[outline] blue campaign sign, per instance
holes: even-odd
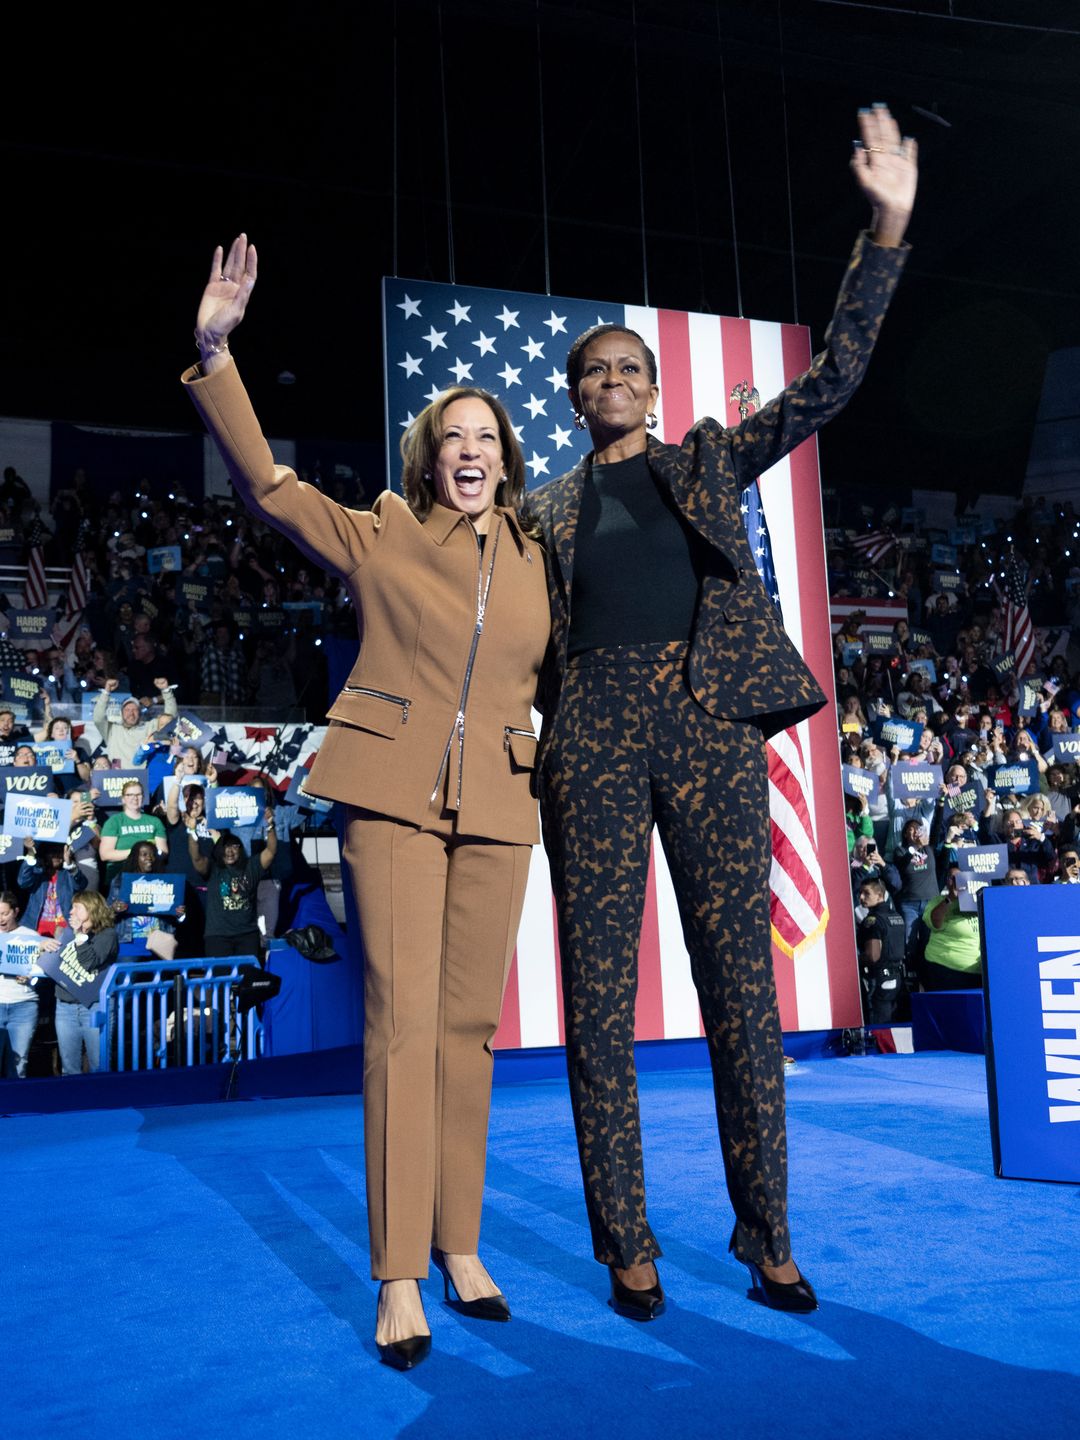
[[[913,659],[908,662],[909,673],[922,672],[932,684],[937,682],[937,670],[934,661],[929,659]]]
[[[865,627],[859,630],[865,646],[867,655],[877,654],[889,656],[897,653],[898,649],[897,641],[893,631],[888,629],[869,628]]]
[[[990,785],[998,793],[1030,794],[1038,793],[1040,788],[1038,763],[1033,759],[1011,762],[993,767],[990,772]]]
[[[297,766],[290,780],[289,786],[284,797],[285,802],[323,816],[333,808],[333,802],[311,794],[303,786],[311,771],[301,766]]]
[[[0,974],[20,976],[29,976],[37,972],[37,957],[41,947],[42,937],[24,928],[10,934],[0,934]],[[28,991],[28,996],[34,992]]]
[[[212,742],[215,732],[214,727],[208,725],[193,714],[185,713],[179,715],[156,732],[157,737],[171,739],[184,746],[199,749]]]
[[[147,549],[147,566],[149,574],[155,574],[174,571],[179,572],[182,568],[181,548],[177,546],[161,546]]]
[[[1039,677],[1027,677],[1020,681],[1018,707],[1018,712],[1023,717],[1033,716],[1039,709],[1043,698],[1042,694],[1043,680]]]
[[[40,697],[41,686],[40,679],[13,671],[7,671],[2,674],[2,696],[4,701],[13,706],[19,706],[30,709]]]
[[[879,793],[880,785],[877,775],[872,771],[859,767],[842,764],[842,782],[844,792],[858,798],[865,798],[869,804],[876,799]]]
[[[1008,848],[1004,843],[987,845],[966,847],[957,851],[957,860],[962,869],[976,874],[985,880],[1000,879],[1006,875],[1008,868]]]
[[[943,783],[943,771],[940,765],[928,763],[910,763],[900,762],[890,771],[894,798],[900,800],[913,799],[917,800],[936,799]]]
[[[28,795],[45,796],[57,788],[51,771],[42,767],[26,767],[4,766],[0,768],[0,803],[12,792]]]
[[[1080,763],[1080,732],[1056,733],[1053,738],[1054,758],[1063,763]]]
[[[71,827],[72,802],[68,800],[51,799],[25,795],[13,790],[7,794],[4,807],[3,830],[6,835],[30,837],[43,842],[66,843]]]
[[[982,891],[982,927],[987,1009],[987,1071],[995,1173],[1010,1178],[1080,1182],[1080,914],[1074,886],[1050,885],[1034,887],[993,887]]]
[[[41,950],[37,963],[40,969],[61,985],[83,1005],[91,1008],[97,1003],[104,980],[111,972],[111,967],[96,972],[87,970],[79,961],[79,946],[72,932],[66,928],[57,935],[61,947],[58,951]]]
[[[122,806],[122,792],[124,785],[131,781],[138,781],[143,787],[143,801],[146,801],[147,772],[144,768],[94,770],[91,775],[90,785],[94,802],[103,808],[118,809]]]
[[[46,741],[32,744],[34,752],[38,757],[39,764],[55,774],[59,773],[68,774],[74,773],[75,764],[69,741]]]
[[[985,788],[979,780],[969,778],[963,787],[957,786],[946,787],[945,808],[953,814],[972,812],[978,815],[982,813],[985,803]]]
[[[128,906],[128,913],[134,915],[171,914],[183,903],[185,880],[181,874],[152,872],[147,874],[125,873],[121,874],[120,900]]]
[[[263,791],[256,787],[230,787],[209,789],[207,803],[207,822],[212,829],[233,831],[244,829],[246,838],[265,838],[264,812],[266,801]]]
[[[14,641],[28,642],[40,648],[46,647],[50,642],[52,629],[55,622],[55,613],[52,609],[43,608],[39,609],[9,609],[6,613],[9,624],[9,638]]]
[[[871,727],[875,737],[882,746],[887,747],[896,745],[901,753],[915,752],[924,728],[921,723],[894,717],[876,719]]]

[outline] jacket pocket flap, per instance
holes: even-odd
[[[371,695],[353,694],[342,692],[327,713],[330,720],[372,732],[388,738],[395,738],[403,723],[403,706],[393,700],[379,698]]]
[[[507,732],[508,745],[513,765],[520,769],[535,769],[538,742],[536,735],[521,733],[511,730]]]

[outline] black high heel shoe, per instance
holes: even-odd
[[[613,1266],[609,1266],[611,1293],[609,1304],[616,1314],[637,1321],[651,1321],[663,1313],[666,1307],[666,1299],[657,1273],[656,1285],[644,1290],[631,1289],[620,1281]]]
[[[819,1305],[814,1289],[807,1279],[801,1275],[797,1281],[784,1283],[769,1279],[757,1263],[747,1260],[741,1261],[750,1273],[753,1293],[758,1294],[769,1308],[790,1313],[809,1313],[818,1309]]]
[[[432,1246],[431,1260],[440,1273],[444,1281],[444,1300],[459,1313],[470,1318],[504,1322],[511,1320],[511,1313],[507,1300],[501,1293],[472,1300],[465,1300],[461,1298],[446,1266],[444,1253]],[[455,1298],[451,1299],[451,1288]]]
[[[416,1367],[429,1355],[431,1347],[431,1335],[411,1336],[402,1340],[385,1343],[375,1341],[381,1362],[400,1371],[406,1371]]]

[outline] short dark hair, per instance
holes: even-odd
[[[641,335],[627,326],[614,323],[603,323],[592,327],[579,335],[571,346],[566,358],[566,376],[569,389],[575,389],[580,381],[582,357],[583,351],[591,341],[605,334],[616,333],[628,335],[637,340],[641,346],[646,359],[650,383],[656,385],[658,373],[656,357]]]

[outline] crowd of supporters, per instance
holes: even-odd
[[[982,985],[982,959],[975,893],[992,868],[1002,872],[988,883],[1008,885],[1080,884],[1080,774],[1069,752],[1080,729],[1080,656],[1071,635],[1080,636],[1080,522],[1071,507],[1027,500],[1009,521],[959,523],[949,531],[922,533],[909,523],[901,534],[872,522],[835,539],[829,556],[841,761],[868,778],[845,772],[845,809],[866,1023],[903,1019],[910,989],[957,989]],[[921,771],[927,788],[910,796],[905,772],[930,764],[942,773]],[[972,853],[985,846],[1003,847],[976,863]],[[888,600],[898,612],[883,622]]]
[[[212,744],[184,745],[158,734],[175,716],[219,706],[219,719],[247,706],[270,723],[324,714],[326,687],[323,641],[327,634],[356,635],[346,595],[336,580],[313,568],[276,533],[228,502],[212,499],[192,504],[183,493],[112,495],[105,506],[90,501],[82,475],[53,499],[50,516],[41,515],[25,484],[9,466],[0,489],[0,523],[14,558],[27,559],[27,545],[39,545],[45,566],[85,566],[85,605],[73,616],[65,594],[54,595],[55,620],[45,648],[19,639],[10,615],[28,603],[15,594],[0,597],[0,678],[9,696],[17,680],[29,702],[0,704],[0,772],[51,766],[34,744],[57,743],[56,768],[32,793],[72,801],[70,833],[65,844],[9,838],[0,865],[0,936],[34,937],[42,953],[75,942],[83,969],[103,969],[119,955],[165,959],[256,954],[290,923],[292,894],[315,880],[300,846],[308,814],[285,802],[263,778],[217,773]],[[39,975],[0,974],[0,1078],[25,1075],[36,1042],[69,1073],[95,1067],[97,1034],[88,1011],[63,985]],[[262,792],[262,825],[247,831],[208,824],[208,795],[236,779]],[[163,873],[182,876],[182,892],[171,914],[137,914],[122,898],[124,876]],[[106,804],[104,770],[136,770],[114,805]]]
[[[155,679],[167,675],[186,705],[254,707],[302,719],[305,706],[320,721],[325,697],[325,669],[320,642],[328,634],[356,635],[347,594],[340,582],[312,566],[278,534],[231,501],[214,498],[192,501],[179,489],[166,494],[150,484],[131,495],[113,494],[103,503],[91,499],[82,472],[53,498],[49,515],[41,512],[22,479],[9,466],[0,485],[0,528],[11,530],[10,554],[23,559],[37,541],[46,566],[71,567],[79,555],[86,570],[86,603],[76,624],[64,625],[63,605],[47,647],[25,648],[0,641],[0,667],[37,675],[53,704],[73,703],[111,678],[146,705],[156,699]],[[16,608],[15,597],[0,597],[0,612]]]

